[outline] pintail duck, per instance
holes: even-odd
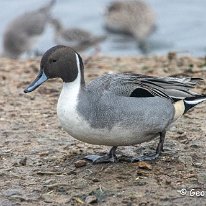
[[[106,39],[106,36],[95,36],[93,35],[89,32],[83,29],[77,28],[64,28],[60,21],[57,19],[53,18],[50,22],[53,26],[55,31],[55,36],[54,40],[56,44],[61,44],[69,46],[78,51],[82,51],[87,49],[98,44]]]
[[[139,47],[143,53],[146,53],[148,50],[147,40],[150,35],[154,32],[156,28],[155,19],[155,15],[153,9],[143,1],[139,0],[135,0],[125,1],[117,0],[117,1],[110,2],[112,3],[107,7],[105,14],[105,28],[109,31],[117,33],[123,33],[128,34],[134,37],[136,40]]]
[[[46,26],[50,17],[50,11],[55,2],[55,0],[51,0],[48,4],[39,9],[34,11],[28,12],[14,19],[7,27],[3,36],[3,52],[2,56],[12,58],[18,58],[25,52],[29,52],[33,47],[36,42],[35,40],[37,40],[41,35],[43,33]]]
[[[126,73],[112,74],[106,74],[97,78],[86,85],[84,78],[84,67],[81,56],[72,49],[68,47],[59,45],[48,50],[42,57],[40,67],[40,71],[37,77],[24,91],[26,93],[31,92],[37,88],[43,83],[49,79],[54,78],[61,78],[63,81],[63,87],[57,105],[57,114],[62,126],[70,135],[79,140],[91,144],[113,146],[109,153],[103,156],[95,155],[89,155],[84,158],[91,160],[95,163],[106,162],[112,162],[119,161],[115,153],[118,146],[126,146],[138,144],[151,140],[159,136],[160,138],[155,155],[135,157],[128,161],[137,161],[152,160],[157,158],[163,150],[163,145],[166,133],[171,124],[193,107],[206,100],[206,95],[202,95],[189,91],[202,79],[198,78],[191,78],[157,77]]]

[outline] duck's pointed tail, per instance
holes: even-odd
[[[185,113],[192,108],[202,102],[206,100],[206,95],[196,95],[193,97],[187,97],[183,100],[184,102],[185,110],[184,108],[184,113]]]
[[[197,105],[202,102],[206,100],[206,95],[196,95],[192,97],[186,97],[185,99],[177,101],[174,103],[175,111],[174,121],[176,120],[184,114],[189,110]]]

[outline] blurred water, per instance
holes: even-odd
[[[206,30],[206,11],[205,13],[206,4],[206,0],[171,0],[173,1],[165,0],[148,0],[147,2],[153,7],[157,15],[157,23],[158,29],[151,37],[149,41],[152,46],[151,54],[164,54],[170,51],[176,51],[182,53],[187,53],[198,56],[202,56],[206,54],[206,40],[205,36]],[[66,27],[79,27],[84,28],[95,34],[102,34],[106,33],[103,28],[104,22],[103,14],[106,6],[111,0],[58,0],[52,11],[53,15],[61,20]],[[2,48],[2,35],[7,24],[15,17],[27,11],[33,10],[40,7],[41,5],[46,3],[48,1],[36,0],[0,0],[0,5],[1,9],[0,16],[0,48]],[[121,37],[113,34],[109,36],[105,42],[101,44],[101,52],[108,55],[136,55],[141,53],[137,48],[135,42],[127,39],[123,42]],[[44,51],[54,45],[53,40],[53,28],[48,27],[42,36],[35,48]]]

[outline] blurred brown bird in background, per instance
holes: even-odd
[[[51,17],[50,13],[51,9],[55,3],[55,0],[51,0],[48,4],[34,11],[28,12],[14,19],[7,27],[4,33],[3,38],[3,51],[2,56],[12,58],[19,58],[23,53],[31,51],[36,42],[36,41],[43,33],[48,22],[48,21]]]
[[[82,51],[87,49],[98,44],[106,39],[106,36],[102,35],[100,36],[96,36],[92,34],[88,31],[80,28],[64,28],[62,24],[58,19],[54,18],[50,20],[50,22],[52,26],[53,26],[55,31],[54,38],[54,42],[57,44],[65,45],[73,48],[78,51]]]
[[[117,0],[117,1],[110,2],[112,3],[107,7],[105,14],[105,28],[109,31],[117,33],[121,33],[128,34],[132,36],[136,39],[137,42],[139,47],[143,53],[147,53],[148,48],[147,41],[148,37],[154,32],[156,27],[155,20],[155,14],[152,8],[143,1],[139,0],[135,0],[125,1]]]

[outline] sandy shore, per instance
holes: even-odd
[[[144,169],[138,163],[124,163],[93,165],[89,163],[81,167],[77,168],[74,163],[87,154],[105,152],[109,149],[108,147],[94,146],[77,141],[62,130],[59,124],[56,113],[56,106],[61,87],[61,80],[51,80],[31,94],[23,94],[24,88],[35,78],[39,68],[39,59],[23,61],[18,60],[0,59],[0,138],[0,205],[84,205],[88,203],[95,205],[194,205],[205,205],[206,193],[204,197],[198,197],[190,196],[189,190],[202,191],[206,189],[206,102],[200,105],[180,119],[167,135],[165,145],[165,152],[157,161],[148,163]],[[101,56],[97,56],[88,60],[85,67],[86,82],[106,72],[132,72],[145,74],[166,76],[171,75],[201,77],[206,79],[206,58],[182,57],[172,53],[167,56],[157,57],[126,57],[116,58]],[[117,154],[134,155],[154,150],[158,140],[152,142],[130,147],[120,147]],[[197,90],[206,94],[206,81],[197,86]],[[187,193],[184,197],[176,190],[187,189]]]

